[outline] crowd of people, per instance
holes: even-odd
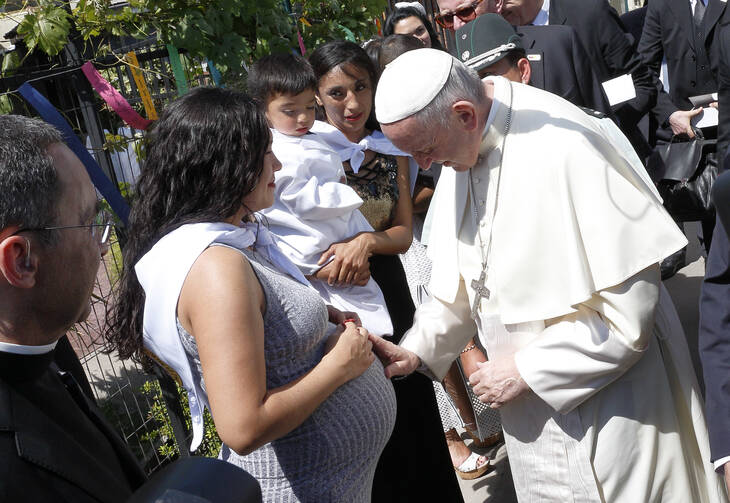
[[[720,121],[704,129],[704,138],[718,138],[717,159],[724,159],[728,135],[730,13],[722,0],[653,0],[624,23],[605,0],[440,0],[433,20],[453,35],[447,51],[420,2],[398,3],[383,25],[384,37],[358,43],[338,39],[319,46],[307,57],[272,53],[249,67],[246,92],[199,86],[167,106],[151,130],[126,231],[123,273],[107,315],[104,340],[122,359],[161,360],[187,390],[195,450],[204,438],[204,410],[209,409],[222,443],[219,459],[254,476],[265,502],[463,501],[457,478],[472,479],[487,474],[491,461],[463,442],[461,428],[481,448],[504,441],[519,502],[724,502],[730,482],[730,276],[727,228],[709,212],[703,219],[701,241],[709,252],[702,296],[700,336],[707,409],[677,312],[662,282],[683,265],[687,238],[667,210],[645,165],[655,146],[695,136],[701,111],[689,99],[707,93]],[[147,480],[130,451],[98,412],[83,372],[63,333],[86,316],[98,267],[107,249],[113,221],[100,207],[88,175],[56,129],[37,119],[0,115],[0,501],[127,501]],[[222,499],[240,501],[230,490]]]

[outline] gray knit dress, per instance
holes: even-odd
[[[288,434],[261,447],[249,455],[240,456],[223,444],[219,457],[244,469],[257,479],[261,485],[264,502],[369,503],[374,472],[379,457],[393,429],[396,411],[396,403],[392,384],[385,378],[382,364],[377,359],[364,374],[341,386],[298,427]],[[279,272],[259,254],[246,250],[241,251],[249,260],[265,294],[266,308],[264,319],[266,374],[267,389],[273,389],[293,381],[311,369],[322,359],[329,328],[326,308],[317,292]],[[203,378],[195,339],[178,324],[178,330],[197,380]]]

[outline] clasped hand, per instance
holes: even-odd
[[[321,265],[334,256],[332,261],[314,275],[319,279],[326,280],[329,285],[339,284],[364,286],[370,278],[369,261],[371,254],[368,237],[368,233],[360,233],[345,241],[332,244],[320,257],[318,264]]]
[[[481,401],[491,408],[499,408],[513,400],[530,389],[522,378],[516,366],[514,354],[488,361],[477,363],[478,369],[468,377],[474,392]]]

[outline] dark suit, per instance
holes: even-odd
[[[719,89],[716,78],[718,66],[718,50],[714,48],[718,22],[726,9],[726,3],[719,0],[708,0],[700,31],[696,33],[692,17],[692,12],[689,0],[652,0],[649,4],[638,50],[643,60],[654,72],[659,73],[662,59],[666,57],[669,82],[669,93],[660,93],[654,112],[660,126],[664,126],[664,131],[657,131],[661,139],[668,140],[672,136],[667,122],[670,115],[678,110],[690,110],[692,105],[688,97],[715,92]]]
[[[569,25],[575,29],[595,67],[597,76],[602,82],[626,74],[631,74],[635,85],[637,97],[617,107],[616,112],[624,127],[635,126],[639,119],[653,107],[657,92],[656,78],[644,64],[634,50],[617,13],[606,0],[551,0],[549,11],[549,25]]]
[[[108,425],[98,410],[88,399],[69,374],[61,371],[52,362],[53,354],[32,357],[0,353],[0,502],[45,501],[82,503],[123,502],[145,481],[145,475],[122,440]]]
[[[616,12],[606,0],[551,0],[549,8],[549,25],[567,25],[573,27],[584,46],[596,71],[596,75],[601,82],[626,74],[631,74],[636,92],[636,98],[614,107],[614,113],[623,132],[631,142],[641,159],[646,159],[652,150],[637,125],[641,118],[652,109],[655,103],[658,90],[658,79],[643,63],[631,44],[631,37],[626,34],[625,29]]]
[[[646,6],[638,8],[621,15],[620,20],[626,29],[627,33],[631,35],[633,39],[632,47],[637,50],[639,41],[640,41],[643,29],[644,20],[646,15],[647,8]]]
[[[726,9],[721,25],[717,29],[716,49],[718,53],[718,85],[719,109],[718,142],[718,159],[724,159],[730,145],[730,9]]]
[[[520,36],[532,69],[530,84],[560,96],[578,106],[590,108],[611,115],[610,106],[585,50],[572,27],[566,26],[523,26],[515,28]]]
[[[699,349],[703,368],[706,396],[706,413],[710,439],[712,462],[730,455],[730,241],[728,237],[728,230],[722,223],[722,219],[718,217],[712,243],[706,264],[706,272],[701,294],[700,306]],[[720,204],[730,205],[730,194],[716,199],[719,212]],[[725,169],[730,169],[730,157],[725,158]],[[729,177],[730,173],[725,173],[722,177]]]

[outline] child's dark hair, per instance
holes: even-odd
[[[310,64],[304,57],[291,53],[285,54],[274,54],[262,57],[253,64],[249,71],[247,83],[249,95],[264,105],[268,99],[277,94],[297,95],[307,90],[317,91],[317,80]]]

